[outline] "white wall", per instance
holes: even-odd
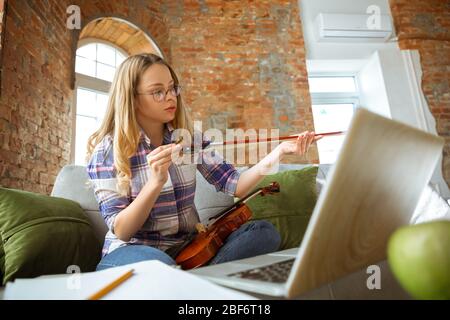
[[[351,43],[325,43],[317,42],[314,35],[314,20],[319,13],[336,13],[359,14],[366,14],[367,8],[372,5],[377,5],[380,9],[380,13],[390,15],[390,8],[388,0],[299,0],[299,4],[306,48],[306,59],[368,59],[376,50],[388,47],[397,47],[396,42],[380,43],[365,42]]]
[[[367,63],[358,74],[358,84],[360,91],[360,105],[369,109],[377,113],[433,134],[437,135],[435,121],[430,111],[422,92],[421,85],[421,70],[419,52],[406,50],[401,51],[397,49],[385,48],[374,53]],[[442,196],[447,199],[450,198],[450,191],[446,183],[443,178],[441,166],[442,164],[442,157],[436,167],[430,182],[437,188]]]
[[[368,61],[365,59],[335,59],[331,60],[306,60],[307,67],[308,73],[321,74],[327,74],[331,73],[338,74],[347,74],[354,75],[358,73],[361,69]]]
[[[406,50],[402,51],[395,49],[384,49],[377,52],[380,62],[380,66],[383,76],[386,93],[389,103],[389,107],[391,111],[392,118],[423,130],[433,133],[429,124],[425,123],[426,119],[422,111],[423,106],[419,105],[416,100],[421,98],[416,95],[422,92],[420,83],[415,83],[418,79],[411,79],[411,71],[416,72],[416,68],[421,66],[419,65],[410,64],[405,55],[412,55],[418,58],[418,52]],[[428,107],[426,108],[429,112]]]
[[[389,118],[392,116],[390,106],[387,95],[385,81],[383,75],[379,53],[375,52],[359,72],[357,75],[358,86],[360,95],[360,106],[368,109],[374,112]]]
[[[420,61],[419,51],[403,50],[402,51],[385,49],[378,52],[380,58],[382,71],[389,105],[393,119],[397,120],[433,134],[437,135],[435,120],[431,113],[421,88],[422,76]],[[437,188],[442,196],[447,199],[450,198],[450,190],[447,184],[443,178],[442,169],[442,156],[439,160],[430,182]]]

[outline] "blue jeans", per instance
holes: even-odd
[[[213,259],[207,264],[211,265],[251,257],[276,251],[280,247],[281,238],[278,232],[273,225],[269,222],[261,220],[262,221],[253,221],[246,223],[229,235],[224,244]],[[142,245],[129,245],[119,248],[104,256],[97,266],[97,270],[101,270],[113,267],[149,260],[158,260],[169,265],[174,265],[175,261],[165,252],[150,246]]]

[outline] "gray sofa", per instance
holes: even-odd
[[[386,261],[378,263],[381,270],[381,289],[368,290],[366,283],[369,276],[365,269],[347,276],[334,282],[312,291],[298,298],[305,299],[409,299],[408,295],[404,292],[394,278]],[[101,216],[93,191],[88,182],[88,177],[85,166],[68,165],[61,170],[56,179],[53,190],[51,195],[73,200],[79,203],[89,218],[99,240],[103,243],[107,228]],[[197,170],[197,182],[195,204],[197,208],[201,221],[205,221],[208,217],[224,208],[228,207],[234,203],[234,198],[230,196],[216,191],[214,187],[208,183]],[[331,165],[319,165],[319,169],[317,177],[317,190],[320,194],[322,184],[326,179]],[[306,165],[298,164],[291,165],[281,164],[279,170],[281,171],[305,168]],[[245,170],[244,167],[237,170]],[[257,296],[261,298],[266,298],[263,296]]]

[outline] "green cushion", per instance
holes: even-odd
[[[258,185],[257,188],[268,186],[271,182],[276,181],[280,184],[280,193],[275,193],[271,195],[262,196],[258,196],[251,199],[246,203],[253,213],[252,220],[266,220],[271,222],[276,227],[280,234],[282,241],[280,246],[280,250],[291,248],[299,246],[302,240],[315,205],[317,200],[316,179],[318,168],[316,165],[299,170],[289,170],[266,176]]]
[[[3,244],[3,240],[0,233],[0,283],[1,285],[3,281],[3,268],[1,266],[4,266],[4,253]]]
[[[3,277],[2,282],[4,284],[17,278],[28,278],[48,274],[57,274],[66,273],[69,265],[77,265],[82,272],[94,271],[101,256],[101,244],[96,237],[83,210],[78,203],[63,198],[51,197],[13,189],[0,188],[0,238],[4,246],[0,249],[0,273]]]

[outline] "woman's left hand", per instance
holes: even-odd
[[[278,147],[280,148],[281,156],[288,155],[297,155],[301,156],[307,153],[312,143],[322,138],[322,136],[315,136],[314,132],[305,131],[300,134],[296,140],[282,142]]]

